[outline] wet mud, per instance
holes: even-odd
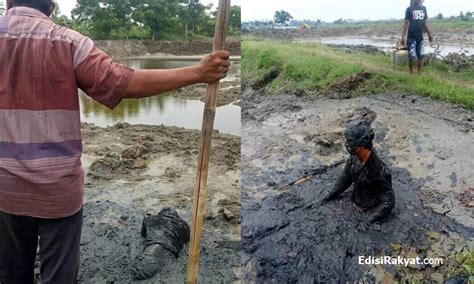
[[[193,191],[198,152],[199,131],[173,127],[120,124],[110,127],[102,128],[89,124],[83,124],[84,153],[82,161],[86,172],[83,233],[81,243],[80,283],[185,283],[188,247],[184,242],[180,242],[175,248],[182,248],[177,256],[178,249],[167,248],[162,241],[156,242],[150,229],[144,237],[142,233],[142,222],[151,216],[158,216],[164,208],[172,208],[185,223],[190,224]],[[240,137],[216,133],[214,135],[208,185],[208,202],[203,234],[200,274],[202,283],[221,281],[234,282],[240,278],[240,198]],[[160,255],[160,258],[148,258],[153,255]],[[156,264],[161,267],[155,272]],[[148,264],[153,269],[146,269]]]
[[[449,54],[443,58],[443,62],[444,62],[451,66],[455,72],[459,72],[467,69],[474,68],[474,55],[459,54],[455,53],[451,53]]]
[[[346,94],[352,92],[357,91],[358,88],[368,80],[372,79],[375,75],[374,73],[368,72],[361,72],[350,76],[330,86],[329,87],[327,91],[332,94],[332,96],[337,98],[339,94]]]
[[[357,45],[337,44],[327,44],[327,46],[328,46],[335,49],[341,50],[348,53],[360,52],[370,54],[386,54],[379,48],[374,46],[368,45]]]
[[[218,98],[218,107],[234,103],[240,100],[241,88],[241,84],[240,79],[232,81],[225,81],[220,83],[220,86]],[[183,88],[178,92],[173,93],[173,96],[180,98],[187,99],[196,99],[204,102],[207,95],[207,84],[199,84]]]
[[[288,29],[284,30],[278,29],[271,29],[252,31],[243,31],[244,36],[248,34],[258,38],[265,38],[287,40],[311,40],[324,38],[345,37],[362,37],[393,40],[395,42],[400,38],[399,31],[404,23],[400,20],[400,28],[394,28],[389,26],[385,27],[357,26],[339,26],[319,27],[308,30]],[[454,28],[432,27],[437,42],[456,43],[466,45],[470,45],[474,44],[474,37],[470,28]]]
[[[245,89],[243,93],[242,156],[242,264],[244,281],[302,283],[372,281],[416,281],[438,279],[448,280],[457,265],[454,255],[473,249],[474,231],[474,213],[469,204],[470,189],[474,183],[468,169],[474,166],[469,154],[474,128],[472,121],[473,113],[460,107],[415,96],[399,94],[362,97],[344,100],[330,99],[326,97],[300,97],[292,95],[270,96],[262,90]],[[392,214],[386,222],[365,229],[358,224],[368,216],[350,201],[350,191],[345,192],[340,199],[320,206],[320,201],[334,185],[343,168],[340,164],[348,155],[344,149],[343,131],[347,122],[363,116],[371,119],[375,130],[375,149],[383,161],[391,167],[393,187],[396,199]],[[446,262],[442,265],[406,267],[402,266],[358,265],[358,256],[440,257]],[[303,184],[280,190],[281,186],[301,178],[315,169],[325,169]]]

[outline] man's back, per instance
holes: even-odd
[[[111,59],[95,47],[91,40],[73,31],[55,24],[45,15],[37,10],[25,7],[17,7],[9,10],[8,16],[0,18],[0,79],[0,210],[13,214],[47,218],[57,218],[69,216],[79,211],[82,206],[83,186],[83,172],[81,162],[82,148],[78,91],[79,86],[95,99],[111,108],[118,104],[121,98],[118,94],[124,92],[133,72],[112,63]]]

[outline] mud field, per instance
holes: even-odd
[[[259,38],[265,38],[289,40],[314,39],[341,37],[363,37],[380,39],[393,40],[395,43],[400,37],[401,29],[403,25],[403,21],[400,21],[399,27],[395,28],[379,26],[375,28],[370,26],[352,27],[324,27],[308,30],[300,30],[296,29],[290,30],[271,29],[265,30],[254,31],[243,33],[253,35]],[[432,30],[437,42],[463,44],[470,45],[474,45],[474,35],[471,29],[462,28],[452,29],[445,29],[436,27],[432,27]]]
[[[243,109],[242,122],[242,248],[243,281],[306,283],[359,281],[372,282],[376,280],[385,282],[426,280],[440,283],[460,269],[455,255],[473,249],[474,231],[474,187],[472,151],[474,135],[474,113],[457,106],[412,95],[382,95],[341,100],[318,96],[305,96],[299,92],[292,95],[269,95],[263,90],[245,89],[242,98]],[[331,189],[344,165],[330,167],[348,157],[344,148],[343,131],[347,121],[365,115],[375,119],[372,125],[376,131],[375,150],[391,168],[396,201],[392,216],[384,223],[364,229],[358,225],[365,216],[350,200],[350,189],[340,199],[323,205],[319,204],[325,193]],[[394,266],[358,265],[358,256],[389,256],[442,258],[445,263],[440,266]],[[277,190],[282,186],[297,180],[315,169],[326,169],[310,180],[284,191]]]
[[[164,207],[173,207],[183,219],[189,223],[198,152],[198,143],[200,131],[173,127],[118,124],[112,127],[102,128],[83,123],[84,154],[83,163],[86,173],[86,180],[83,234],[81,244],[81,256],[80,283],[181,283],[185,281],[187,254],[187,245],[175,263],[170,263],[158,274],[146,281],[133,281],[131,271],[133,259],[144,252],[143,239],[140,234],[141,225],[145,214],[157,215]],[[233,282],[239,278],[240,254],[240,137],[215,133],[214,138],[209,176],[208,199],[208,210],[205,221],[202,248],[200,278],[205,283],[219,281]]]
[[[237,80],[220,82],[220,86],[218,104],[218,106],[222,106],[234,103],[240,100],[241,88],[240,79]],[[207,84],[198,84],[183,88],[178,92],[173,93],[173,96],[184,99],[196,99],[204,102],[207,94]]]

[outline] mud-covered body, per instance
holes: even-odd
[[[342,174],[333,189],[326,198],[327,201],[334,199],[354,184],[354,188],[352,194],[352,201],[364,210],[371,210],[370,218],[367,221],[371,223],[384,219],[391,211],[395,204],[395,196],[392,187],[392,179],[390,170],[377,155],[375,152],[372,152],[366,163],[363,165],[355,155],[351,155],[347,161]]]

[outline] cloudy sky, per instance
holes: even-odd
[[[273,18],[273,15],[276,10],[286,10],[296,19],[306,19],[313,20],[320,19],[326,21],[333,21],[340,18],[349,19],[368,19],[373,20],[395,18],[403,18],[405,9],[409,4],[410,0],[275,0],[269,1],[241,0],[242,12],[242,21],[255,20],[268,20]],[[444,16],[459,15],[460,11],[474,11],[474,0],[425,0],[424,4],[427,8],[429,15],[436,15],[441,12]]]
[[[61,13],[69,17],[70,17],[71,11],[75,6],[77,1],[75,0],[57,0],[55,1],[59,4],[61,11]],[[210,3],[213,3],[215,7],[217,6],[219,1],[217,0],[201,0],[200,2],[206,5]],[[240,0],[234,0],[230,2],[233,5],[240,5],[244,1]]]

